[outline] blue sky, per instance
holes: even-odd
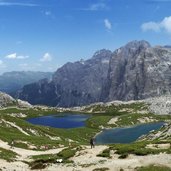
[[[17,70],[54,71],[67,62],[73,62],[82,59],[87,59],[91,57],[95,51],[105,48],[113,51],[128,42],[134,40],[147,40],[153,45],[171,45],[171,0],[0,0],[0,73]]]

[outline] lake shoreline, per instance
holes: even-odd
[[[97,133],[97,134],[94,136],[97,145],[115,144],[115,143],[131,143],[139,139],[143,135],[145,134],[145,135],[151,132],[150,131],[159,129],[165,124],[165,122],[154,122],[154,123],[139,124],[139,125],[135,125],[131,127],[130,125],[129,127],[120,127],[121,128],[117,127],[117,128],[108,128],[108,129],[104,129]],[[132,130],[135,129],[135,131],[137,131],[138,130],[138,128],[145,127],[147,129],[146,127],[150,127],[151,125],[152,129],[149,128],[149,130],[144,133],[144,132],[143,133],[139,135],[138,132],[133,132],[133,135],[130,135],[131,134],[131,132],[128,132]],[[116,137],[116,139],[119,137],[121,138],[122,142],[114,142],[114,141],[112,142],[103,143],[101,141],[104,141],[105,139],[108,138],[108,139],[111,138],[112,135],[114,138]],[[129,137],[132,137],[130,139],[132,138],[132,140],[129,142],[129,141],[124,142],[124,140],[122,138],[124,138],[124,137],[122,137],[124,132],[124,130],[127,134],[125,136],[126,139],[128,135],[127,135],[129,133]],[[122,132],[122,136],[118,133],[119,131]],[[135,133],[138,135],[138,136],[135,137]],[[106,134],[109,135],[107,137],[104,134]],[[112,134],[107,134],[108,133],[112,132]],[[117,136],[115,136],[115,133],[117,134]],[[144,129],[139,131],[143,131]],[[133,139],[135,137],[135,139]],[[156,129],[155,129],[156,126]]]

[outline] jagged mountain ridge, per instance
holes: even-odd
[[[19,93],[18,97],[27,101],[33,104],[44,104],[54,106],[68,107],[85,105],[97,102],[104,102],[116,100],[135,100],[158,96],[159,95],[170,94],[171,90],[171,48],[168,46],[159,46],[153,47],[146,41],[133,41],[113,52],[106,50],[97,51],[92,58],[85,61],[80,61],[73,63],[67,63],[56,71],[53,76],[52,81],[44,80],[40,80],[39,82],[25,86]]]
[[[11,72],[6,72],[1,75],[0,76],[0,91],[5,92],[9,94],[12,94],[20,89],[25,85],[32,83],[44,78],[49,78],[53,75],[52,74],[51,72],[47,72],[27,71],[15,71]]]

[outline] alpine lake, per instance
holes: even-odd
[[[157,122],[153,123],[149,123],[137,125],[136,126],[126,127],[108,129],[104,129],[99,133],[96,135],[95,139],[95,143],[100,145],[104,144],[121,143],[131,143],[135,141],[140,137],[143,135],[148,134],[150,131],[159,129],[160,128],[164,125],[164,122]],[[75,128],[86,127],[86,121],[93,116],[91,114],[87,114],[67,113],[63,113],[61,114],[53,115],[31,118],[27,119],[27,123],[28,122],[35,125],[49,126],[49,127],[65,129],[71,129]]]

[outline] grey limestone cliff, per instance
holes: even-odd
[[[67,107],[87,105],[88,104],[98,102],[104,102],[116,100],[122,100],[126,101],[131,100],[136,100],[163,95],[167,95],[171,94],[171,50],[170,46],[157,46],[153,47],[146,41],[133,41],[118,49],[113,52],[104,49],[97,52],[94,55],[91,59],[84,61],[83,60],[73,63],[67,63],[56,71],[53,76],[52,81],[46,79],[26,86],[19,92],[18,97],[33,104],[44,104],[54,106],[58,106]]]
[[[107,85],[108,89],[107,96],[107,101],[116,100],[135,100],[158,96],[165,94],[170,94],[171,90],[171,49],[166,47],[151,47],[149,43],[145,41],[134,41],[129,43],[125,46],[115,51],[112,57],[109,68],[108,79],[108,83]]]

